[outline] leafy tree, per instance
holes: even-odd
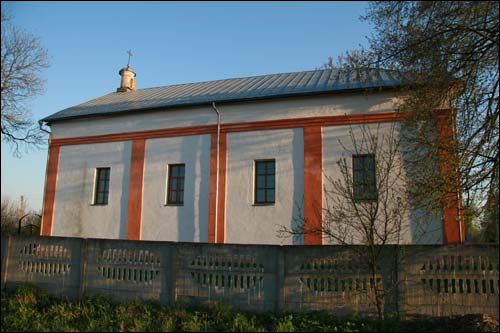
[[[19,155],[21,145],[26,148],[43,146],[45,142],[45,134],[32,118],[28,103],[33,97],[43,92],[45,83],[41,75],[41,71],[49,67],[49,63],[47,50],[41,44],[39,38],[13,25],[6,6],[2,1],[1,22],[1,128],[2,140],[10,144],[15,155]]]
[[[369,39],[369,49],[350,52],[340,57],[336,63],[330,58],[324,67],[377,68],[391,69],[404,74],[408,84],[401,89],[402,102],[398,110],[408,112],[420,133],[413,147],[420,150],[425,147],[426,154],[420,154],[420,160],[415,162],[415,168],[410,168],[418,182],[411,187],[415,190],[411,198],[423,204],[439,206],[444,195],[462,195],[466,207],[477,201],[483,207],[498,190],[499,84],[499,57],[498,53],[499,37],[499,4],[495,1],[371,1],[367,14],[361,18],[374,24],[374,33]],[[449,125],[453,130],[438,138],[428,135],[436,124],[436,109],[450,109]],[[447,172],[439,174],[428,167],[435,164],[424,162],[438,160],[443,153],[456,157],[447,160]]]
[[[481,223],[481,240],[485,242],[499,242],[499,225],[500,221],[499,214],[499,198],[498,183],[496,189],[490,196],[489,195],[486,205],[483,217]]]
[[[481,240],[481,232],[480,227],[478,224],[481,215],[481,211],[476,204],[471,204],[463,208],[464,214],[464,220],[465,228],[467,232],[466,240],[469,242],[477,242]]]

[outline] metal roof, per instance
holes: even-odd
[[[101,116],[140,110],[209,104],[215,102],[245,101],[290,96],[298,96],[310,94],[329,93],[362,90],[372,88],[395,87],[402,85],[402,76],[394,71],[369,69],[363,70],[335,69],[275,74],[241,78],[236,78],[196,83],[182,84],[160,87],[141,89],[125,92],[114,92],[63,110],[46,117],[42,121],[50,123],[54,121],[93,116]]]

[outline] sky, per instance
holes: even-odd
[[[132,50],[131,65],[137,74],[138,89],[176,84],[277,73],[318,69],[331,56],[335,58],[346,51],[367,45],[367,38],[373,29],[368,23],[359,19],[367,10],[368,2],[104,2],[38,2],[8,2],[13,23],[40,38],[51,59],[51,67],[40,74],[46,81],[46,91],[30,102],[33,118],[37,120],[66,108],[115,91],[120,81],[118,70],[127,65],[127,50]],[[23,195],[32,209],[40,210],[42,206],[47,156],[47,149],[33,150],[19,157],[14,157],[9,146],[1,142],[1,195],[16,199]]]

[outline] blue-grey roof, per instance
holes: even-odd
[[[214,102],[246,101],[250,100],[323,93],[335,93],[373,88],[396,87],[402,85],[402,76],[393,71],[369,69],[360,71],[344,69],[328,69],[309,71],[277,74],[194,83],[173,85],[169,86],[141,89],[125,92],[114,92],[63,110],[46,117],[41,121],[50,122],[61,120],[92,116],[102,116],[133,111],[175,107],[208,104]]]

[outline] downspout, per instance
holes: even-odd
[[[219,173],[219,153],[220,131],[220,123],[221,117],[220,113],[217,108],[215,102],[212,102],[211,107],[212,105],[212,109],[216,112],[217,116],[217,132],[216,165],[216,175],[215,198],[215,233],[214,238],[215,236],[214,242],[217,243],[217,236],[218,214],[218,201]]]

